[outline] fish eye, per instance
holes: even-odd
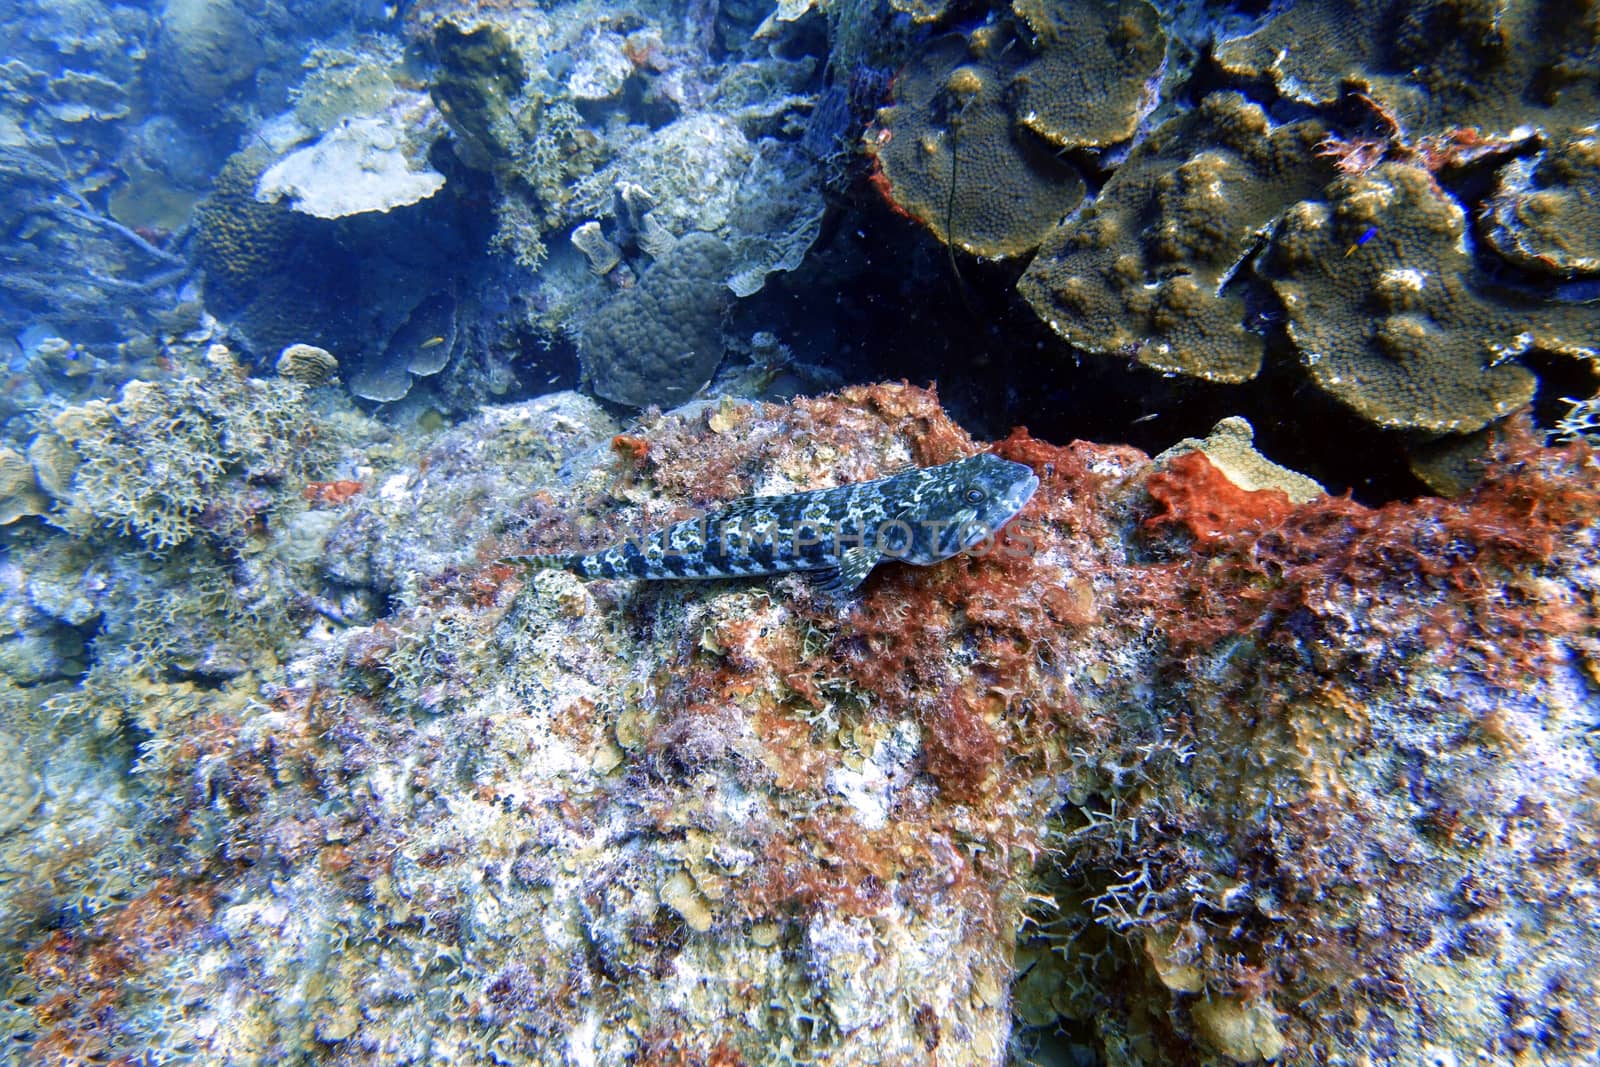
[[[985,493],[981,488],[975,487],[970,487],[965,491],[964,496],[965,500],[970,504],[980,504],[985,498]]]

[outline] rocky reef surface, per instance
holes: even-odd
[[[1461,498],[1364,507],[1264,460],[1240,419],[1154,460],[1128,447],[1041,442],[1020,429],[989,447],[1039,473],[1040,492],[995,545],[932,567],[887,566],[843,605],[797,578],[706,583],[590,582],[496,564],[509,551],[597,544],[729,499],[859,480],[981,449],[922,388],[875,384],[785,405],[699,401],[626,428],[573,392],[495,408],[423,440],[396,440],[327,387],[291,386],[274,404],[302,421],[302,465],[273,468],[228,424],[210,438],[210,507],[140,522],[76,477],[74,536],[40,525],[14,539],[4,586],[0,962],[12,976],[0,1015],[7,1051],[37,1064],[194,1058],[212,1062],[871,1064],[1374,1062],[1590,1063],[1600,1047],[1596,930],[1600,566],[1594,453],[1542,447],[1516,422],[1497,432],[1484,480]],[[103,418],[201,426],[221,390],[269,395],[214,347],[184,400],[132,382]],[[78,442],[84,465],[116,459]]]

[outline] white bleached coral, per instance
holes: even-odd
[[[399,94],[393,104],[382,114],[350,117],[332,128],[316,142],[286,155],[263,172],[256,188],[256,200],[273,203],[289,197],[294,211],[329,219],[371,212],[382,212],[419,202],[435,194],[445,184],[445,177],[426,164],[426,151],[441,130],[436,112],[424,94]]]

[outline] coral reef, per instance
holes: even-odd
[[[348,377],[352,393],[363,398],[378,401],[395,401],[406,396],[416,379],[439,374],[457,353],[458,343],[464,341],[464,332],[459,329],[457,300],[448,289],[430,293],[417,303],[393,331],[380,352],[360,354],[354,359]]]
[[[1006,257],[1029,253],[1085,195],[1079,171],[1059,155],[1072,150],[1100,151],[1129,140],[1154,103],[1166,45],[1155,10],[1146,3],[1055,4],[1042,0],[1015,3],[1016,18],[944,38],[921,50],[896,77],[893,104],[880,111],[866,139],[877,165],[879,186],[894,208],[917,219],[941,240],[979,256]]]
[[[40,489],[32,466],[27,458],[10,448],[0,447],[0,525],[9,525],[25,517],[44,514],[49,507],[49,499]]]
[[[605,236],[600,221],[590,220],[575,228],[570,236],[571,243],[588,259],[590,271],[603,277],[619,264],[621,257],[621,250]]]
[[[1211,382],[1237,384],[1256,379],[1270,352],[1295,348],[1311,382],[1348,406],[1354,418],[1396,432],[1394,447],[1411,455],[1429,447],[1422,435],[1467,432],[1504,417],[1529,398],[1537,377],[1562,383],[1572,358],[1588,359],[1600,332],[1592,286],[1569,284],[1594,274],[1587,223],[1597,182],[1592,162],[1600,51],[1587,4],[1563,8],[1518,0],[1491,15],[1455,0],[1408,5],[1381,0],[1325,0],[1238,10],[1129,3],[1015,3],[923,11],[943,35],[902,40],[848,5],[826,5],[834,29],[833,62],[898,61],[891,105],[881,110],[860,145],[875,161],[871,181],[893,211],[912,216],[942,242],[972,255],[1023,260],[1019,292],[1073,353],[1091,352]],[[1390,232],[1389,267],[1424,275],[1443,266],[1464,299],[1442,298],[1412,320],[1447,349],[1436,358],[1374,354],[1393,317],[1373,294],[1310,312],[1261,262],[1269,241],[1291,242],[1306,205],[1327,205],[1379,165],[1407,166],[1430,176],[1435,198],[1459,217],[1460,262],[1442,265],[1426,241],[1392,244],[1403,223]],[[1385,224],[1375,221],[1342,236],[1345,244],[1308,247],[1329,290],[1359,286],[1360,260]],[[1531,320],[1530,342],[1504,330],[1514,320]],[[1308,320],[1329,311],[1313,338]]]
[[[1092,205],[1051,233],[1018,283],[1019,291],[1048,325],[1076,347],[1101,354],[1129,356],[1148,366],[1214,381],[1238,382],[1254,377],[1260,368],[1266,342],[1250,327],[1246,298],[1228,283],[1256,251],[1260,233],[1290,204],[1319,190],[1335,171],[1311,152],[1327,131],[1315,119],[1275,126],[1260,107],[1236,93],[1212,93],[1189,114],[1166,122],[1133,150]]]
[[[1388,0],[1316,0],[1275,11],[1250,33],[1218,44],[1217,57],[1224,70],[1237,77],[1268,80],[1287,96],[1305,103],[1329,105],[1350,91],[1363,94],[1392,116],[1407,135],[1418,138],[1456,128],[1474,128],[1486,135],[1509,135],[1518,127],[1538,126],[1559,136],[1575,126],[1590,124],[1600,101],[1596,76],[1600,47],[1590,2],[1553,5],[1536,0],[1510,0],[1493,8],[1459,0],[1424,0],[1415,4]]]
[[[756,294],[773,272],[795,270],[821,231],[824,208],[819,169],[795,142],[815,96],[818,59],[749,36],[761,18],[745,5],[718,8],[704,27],[666,6],[603,14],[581,3],[544,9],[499,10],[472,4],[441,3],[418,8],[407,21],[412,37],[438,59],[428,87],[452,134],[446,143],[458,162],[491,188],[496,225],[490,244],[517,287],[530,293],[521,323],[545,346],[577,340],[589,381],[635,377],[626,360],[612,372],[600,364],[614,346],[594,336],[617,308],[636,318],[634,284],[683,294],[712,283],[742,298]],[[706,382],[721,346],[706,343],[705,316],[719,316],[728,301],[707,292],[685,329],[696,334],[691,369],[670,375],[671,389],[658,395],[616,385],[599,394],[633,404],[675,403]],[[720,278],[706,277],[710,245],[695,234],[717,239]],[[697,254],[667,252],[677,239],[689,239]],[[737,60],[720,50],[736,39],[744,51]],[[680,267],[689,273],[674,281],[664,276]]]
[[[270,188],[269,174],[317,146],[296,150],[271,163],[276,154],[254,145],[229,158],[211,194],[196,208],[196,256],[204,270],[207,304],[228,322],[229,338],[266,365],[290,345],[306,343],[326,350],[345,367],[344,379],[355,395],[378,402],[404,398],[415,378],[437,374],[451,359],[462,359],[461,306],[452,295],[457,275],[470,269],[468,237],[459,227],[448,192],[438,193],[438,174],[417,184],[420,174],[387,171],[398,183],[374,176],[371,184],[339,180],[334,172],[315,174],[304,191],[336,218],[321,218],[257,197],[258,187]],[[383,128],[389,118],[348,118],[337,136]],[[430,135],[424,115],[421,128],[405,136],[412,148],[427,145]],[[437,193],[402,209],[398,201],[429,187]],[[481,378],[460,383],[464,392],[489,389]],[[412,103],[429,111],[425,98],[413,95]],[[394,164],[408,151],[395,143]]]
[[[6,237],[2,245],[9,269],[0,274],[0,289],[8,298],[0,305],[0,320],[12,324],[15,334],[39,323],[35,316],[47,315],[57,323],[56,329],[87,328],[97,337],[112,335],[119,329],[148,328],[152,319],[172,306],[174,290],[191,272],[184,258],[111,216],[101,192],[108,181],[99,154],[85,148],[68,154],[49,135],[29,137],[19,131],[16,137],[0,139],[0,174],[5,180],[4,195],[0,195],[0,219],[5,222]]]
[[[537,267],[547,254],[543,231],[561,225],[574,183],[588,175],[612,150],[585,127],[570,95],[556,88],[542,73],[556,27],[545,16],[472,12],[446,16],[428,27],[429,43],[440,65],[428,88],[452,131],[463,163],[491,172],[498,192],[499,242],[522,266]]]
[[[1199,451],[1232,484],[1248,492],[1280,491],[1294,504],[1309,503],[1326,492],[1321,485],[1304,475],[1277,464],[1260,453],[1254,446],[1254,429],[1246,419],[1235,416],[1220,420],[1204,439],[1189,438],[1180,441],[1154,459],[1157,466],[1188,453]]]
[[[1600,745],[1599,442],[1594,3],[1355,0],[1188,5],[1136,0],[678,2],[165,2],[157,15],[128,6],[19,0],[0,36],[4,400],[0,408],[0,1058],[9,1062],[873,1064],[1592,1063],[1600,1056]],[[594,548],[750,495],[825,488],[984,451],[1030,466],[1041,488],[1012,525],[976,551],[926,567],[886,563],[844,601],[796,577],[691,584],[595,581],[504,566],[508,553]],[[1152,458],[1128,445],[972,439],[928,389],[881,383],[779,404],[734,397],[804,383],[808,347],[859,375],[876,336],[930,334],[879,289],[797,328],[829,281],[889,276],[931,322],[928,276],[965,267],[963,307],[983,345],[1056,344],[1138,365],[1063,372],[1042,404],[1085,382],[1151,382],[1148,431],[1220,423]],[[1407,449],[1416,476],[1450,494],[1367,506],[1266,457],[1304,412],[1325,422],[1307,452],[1352,426]],[[486,404],[575,381],[635,413],[628,422],[578,391]],[[946,361],[997,358],[952,336]],[[1031,383],[992,363],[1012,400]]]
[[[211,118],[214,112],[229,95],[249,84],[266,57],[262,27],[252,20],[249,8],[229,0],[170,0],[162,7],[157,48],[164,74],[167,102],[181,112]]]
[[[1061,148],[1106,148],[1128,140],[1158,100],[1157,85],[1164,65],[1167,42],[1156,8],[1143,0],[1070,3],[1053,0],[1014,0],[1013,10],[1026,31],[1026,42],[1037,55],[1019,68],[1012,84],[1017,96],[1014,106],[1019,122]]]
[[[614,215],[618,200],[617,190],[627,187],[648,196],[653,220],[674,235],[691,230],[726,233],[743,178],[749,170],[756,148],[735,121],[719,114],[704,112],[687,115],[631,143],[623,156],[577,184],[572,194],[577,208],[588,215]]]
[[[211,194],[196,207],[197,260],[206,273],[209,293],[225,310],[290,260],[296,232],[288,206],[256,200],[255,188],[266,163],[259,152],[234,154],[217,174]]]
[[[1592,311],[1561,306],[1519,307],[1506,299],[1494,304],[1477,295],[1471,283],[1471,260],[1462,243],[1467,224],[1463,211],[1424,168],[1388,162],[1360,175],[1342,178],[1328,185],[1327,201],[1304,200],[1285,213],[1261,266],[1287,312],[1289,334],[1312,381],[1369,421],[1385,427],[1456,433],[1476,430],[1530,402],[1536,379],[1516,358],[1534,349],[1593,359],[1597,354]]]

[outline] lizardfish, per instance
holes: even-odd
[[[565,569],[585,578],[708,579],[759,576],[798,571],[814,572],[819,585],[835,594],[854,591],[877,564],[887,559],[927,566],[971,549],[998,532],[1032,497],[1040,482],[1030,467],[986,453],[931,467],[909,470],[884,478],[813,491],[744,498],[705,515],[643,534],[591,553],[553,553],[510,556],[501,561],[534,569]]]

